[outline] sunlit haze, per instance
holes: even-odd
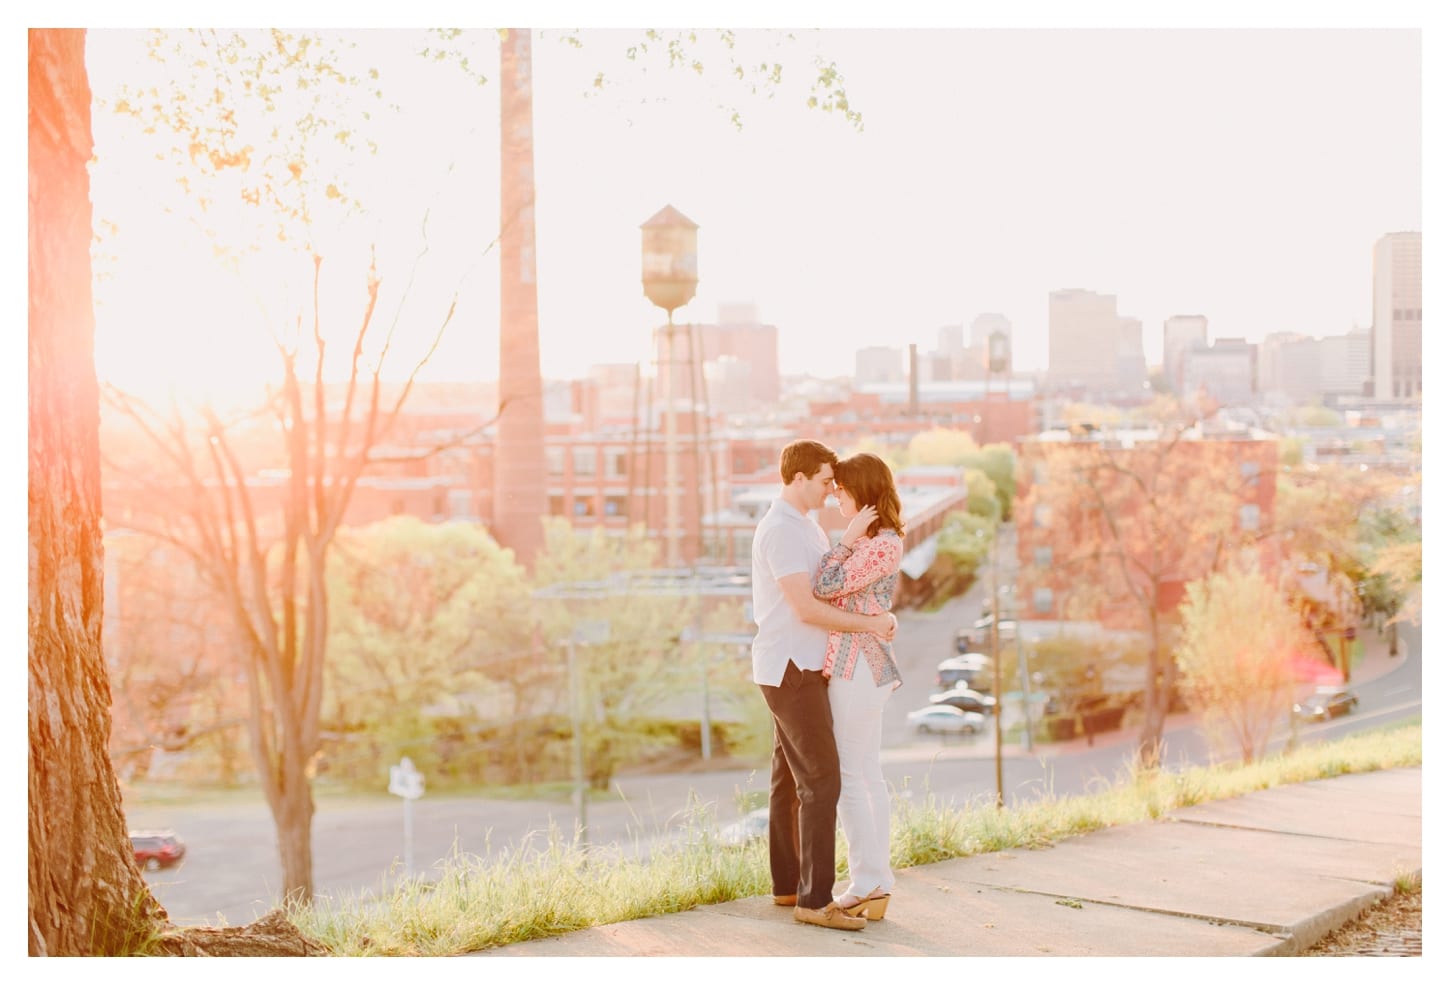
[[[1421,228],[1421,37],[1416,30],[834,30],[806,32],[775,55],[791,72],[772,100],[752,97],[719,71],[702,78],[652,62],[645,73],[624,56],[638,30],[583,31],[576,49],[556,30],[536,35],[534,54],[539,309],[542,371],[551,378],[582,376],[595,363],[649,361],[649,334],[661,316],[640,294],[640,223],[669,203],[699,224],[699,293],[676,320],[714,322],[720,303],[747,302],[778,329],[782,371],[850,375],[856,350],[875,345],[934,347],[938,330],[995,311],[1011,321],[1017,369],[1046,367],[1047,293],[1069,287],[1116,295],[1119,314],[1141,320],[1148,364],[1160,359],[1163,321],[1174,314],[1206,315],[1211,339],[1286,331],[1335,336],[1370,321],[1372,245],[1386,231]],[[404,111],[375,117],[379,172],[360,178],[367,214],[325,247],[325,288],[335,311],[360,305],[369,243],[376,243],[384,287],[379,324],[399,313],[399,346],[422,346],[457,290],[458,312],[425,379],[486,380],[497,375],[497,252],[483,252],[498,230],[497,45],[478,37],[472,66],[491,80],[480,88],[452,65],[430,63],[413,54],[429,42],[420,30],[354,31],[359,63],[379,68],[381,87]],[[276,372],[266,326],[289,323],[302,309],[273,290],[297,270],[242,284],[216,264],[194,230],[159,213],[178,193],[133,145],[134,123],[98,108],[93,192],[97,223],[117,223],[97,246],[98,262],[97,361],[101,376],[148,387],[174,381],[254,384]],[[90,80],[98,102],[146,73],[142,31],[91,30],[87,45]],[[838,63],[865,128],[803,107],[804,73],[815,50]],[[585,96],[599,71],[612,83],[599,95]],[[412,274],[428,212],[427,252]],[[722,102],[740,110],[744,129],[732,126]],[[741,45],[776,43],[744,31]]]

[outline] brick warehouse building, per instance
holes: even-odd
[[[679,548],[684,563],[745,565],[755,524],[779,484],[777,466],[780,447],[797,436],[810,435],[842,449],[866,438],[901,447],[916,433],[938,427],[961,428],[979,441],[1010,440],[1033,432],[1036,406],[1025,392],[1003,390],[989,394],[962,383],[946,387],[923,386],[917,394],[872,392],[810,403],[801,422],[756,427],[726,426],[724,413],[691,413],[686,402],[676,402]],[[597,377],[548,385],[546,396],[545,460],[547,500],[540,513],[569,518],[576,528],[623,531],[640,522],[658,539],[665,528],[665,431],[662,411],[620,392],[620,383]],[[401,513],[431,522],[460,521],[493,523],[494,433],[490,423],[496,398],[491,384],[420,385],[373,454],[374,461],[358,482],[343,523],[358,527]],[[963,495],[959,471],[945,480],[920,473],[899,477],[908,511],[908,549],[927,541]],[[239,435],[249,473],[248,488],[262,516],[278,518],[287,484],[270,422],[260,422],[252,435]],[[113,530],[135,522],[156,496],[115,475],[106,476],[104,515]],[[837,516],[829,509],[821,522],[834,533]],[[635,417],[651,425],[635,427]]]

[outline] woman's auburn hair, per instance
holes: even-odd
[[[901,517],[901,501],[895,487],[892,471],[884,460],[871,452],[859,452],[839,461],[834,468],[836,484],[850,492],[858,508],[870,505],[877,509],[877,517],[867,529],[866,536],[875,537],[883,526],[904,536],[904,527]]]

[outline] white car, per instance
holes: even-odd
[[[769,807],[764,807],[750,812],[740,819],[725,825],[719,829],[718,836],[720,843],[733,847],[742,847],[767,836],[769,821]]]
[[[906,717],[909,724],[915,727],[916,731],[923,734],[935,733],[942,734],[958,733],[975,734],[983,729],[986,717],[976,712],[967,712],[951,706],[938,704],[909,712]]]

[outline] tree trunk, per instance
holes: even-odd
[[[84,66],[84,30],[30,30],[29,35],[29,410],[28,943],[30,955],[123,954],[135,948],[167,917],[133,863],[117,780],[108,753],[111,695],[101,644],[103,564],[100,512],[99,395],[94,366],[90,252],[92,229],[87,163],[91,155],[90,91]]]
[[[1155,584],[1152,596],[1155,608],[1150,618],[1148,665],[1144,707],[1145,715],[1137,746],[1135,761],[1138,767],[1144,769],[1156,769],[1160,764],[1160,755],[1172,677],[1161,655],[1160,634],[1156,610],[1157,589]]]
[[[290,756],[283,765],[286,776],[283,783],[279,808],[274,817],[279,837],[279,850],[282,866],[283,900],[311,903],[314,893],[311,835],[314,806],[310,784],[304,773],[305,760],[296,761]]]
[[[530,569],[543,544],[542,518],[548,509],[545,476],[542,387],[539,357],[535,248],[531,30],[509,29],[500,51],[501,132],[500,211],[500,302],[499,417],[495,450],[492,536],[502,545],[512,549],[519,563]]]

